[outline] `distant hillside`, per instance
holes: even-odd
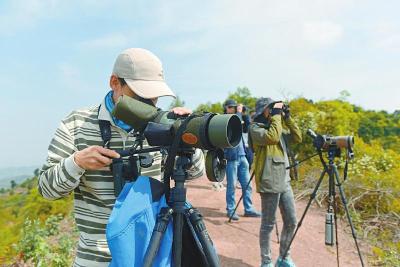
[[[24,166],[22,167],[16,167],[0,168],[0,188],[4,188],[6,189],[11,187],[11,181],[14,180],[17,184],[21,183],[28,178],[29,178],[33,176],[34,170],[38,168],[38,166]]]
[[[14,177],[5,178],[0,180],[0,188],[8,189],[11,188],[11,181],[15,181],[17,184],[21,184],[23,182],[27,179],[33,176],[31,175],[33,174],[22,174],[24,175],[12,176]]]

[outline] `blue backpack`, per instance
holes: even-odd
[[[106,228],[106,234],[107,240],[111,254],[112,260],[109,266],[133,266],[137,267],[142,266],[146,250],[149,244],[158,213],[163,207],[167,207],[166,200],[164,194],[164,185],[159,181],[155,179],[143,176],[139,176],[135,182],[127,183],[122,190],[116,201]],[[153,267],[170,267],[171,263],[173,232],[172,223],[170,222],[164,235],[157,255],[153,263]]]

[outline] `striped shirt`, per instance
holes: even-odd
[[[111,124],[111,134],[110,149],[125,149],[130,147],[134,144],[135,138],[132,132],[128,133],[115,125],[110,114],[107,110],[103,101],[102,105],[89,108],[75,110],[62,121],[49,146],[47,160],[40,172],[38,186],[40,194],[47,199],[59,199],[74,192],[74,208],[75,220],[80,233],[79,241],[74,266],[108,266],[111,258],[105,235],[105,229],[115,201],[113,177],[109,167],[94,171],[81,169],[74,161],[74,153],[94,145],[103,146],[99,124],[99,120],[108,120]],[[141,174],[159,179],[161,175],[161,167],[162,157],[160,151],[152,153],[154,164],[148,168],[142,168]],[[189,172],[190,177],[200,177],[204,171],[204,158],[200,149],[196,149],[193,159],[194,163]],[[145,144],[143,148],[149,145]]]

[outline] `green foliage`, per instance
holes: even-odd
[[[37,185],[37,176],[25,181],[20,185],[16,187],[13,195],[11,192],[0,195],[0,226],[0,237],[0,259],[5,259],[6,263],[14,263],[17,257],[17,250],[11,248],[19,245],[21,256],[26,254],[26,250],[30,251],[28,257],[38,258],[43,254],[48,252],[47,245],[49,242],[48,238],[60,235],[58,226],[61,219],[69,218],[72,210],[72,196],[54,201],[45,200],[38,192]],[[70,261],[70,257],[66,259],[64,255],[57,257],[58,250],[62,251],[63,244],[51,246],[50,251],[51,258],[60,262],[67,260]],[[76,240],[71,233],[63,231],[62,234],[69,236],[73,243]],[[36,244],[32,252],[29,248],[29,244]],[[50,266],[67,266],[72,264],[63,265],[59,265],[51,263]],[[29,234],[29,232],[37,233],[34,236]],[[71,220],[70,225],[75,225]],[[26,230],[20,231],[22,229]]]
[[[384,148],[391,149],[400,154],[400,118],[399,114],[394,113],[390,114],[384,111],[377,112],[371,111],[365,111],[359,110],[362,114],[360,122],[360,126],[358,130],[358,134],[362,137],[365,142],[369,143],[373,140],[380,142]]]
[[[208,102],[205,104],[201,104],[197,107],[195,111],[198,112],[208,112],[219,113],[223,113],[223,108],[222,103],[214,103]]]
[[[33,220],[27,219],[24,223],[22,231],[22,238],[15,247],[16,250],[25,262],[30,259],[34,262],[36,266],[43,266],[43,262],[50,253],[50,247],[46,241],[47,233],[45,229],[40,225],[40,220]]]
[[[59,223],[64,216],[60,215],[50,215],[45,222],[44,226],[37,220],[26,219],[22,231],[22,236],[17,245],[15,245],[15,250],[23,262],[33,262],[35,266],[70,266],[72,262],[71,263],[73,249],[75,245],[74,239],[70,236],[65,234],[54,240],[54,236],[59,233]]]
[[[400,266],[400,257],[399,248],[399,244],[396,249],[396,247],[392,247],[388,249],[384,250],[378,247],[373,247],[372,252],[373,250],[374,256],[371,260],[372,264],[382,266]]]
[[[171,109],[175,107],[184,107],[185,103],[186,102],[182,100],[179,96],[178,94],[175,99],[172,102],[169,107],[169,109]]]
[[[236,91],[233,93],[231,93],[229,94],[227,99],[231,99],[235,100],[238,104],[242,104],[254,110],[255,104],[257,99],[256,97],[252,97],[251,94],[250,90],[246,87],[238,87]]]
[[[340,93],[340,95],[338,99],[338,100],[342,101],[346,101],[347,99],[351,94],[346,90],[342,90]]]
[[[252,97],[251,94],[250,90],[246,87],[238,87],[236,91],[228,95],[227,99],[232,99],[236,101],[237,103],[242,104],[248,107],[253,110],[254,110],[256,101],[257,99],[256,97]],[[194,110],[199,112],[202,111],[206,112],[223,113],[223,103],[218,102],[214,103],[210,102],[205,103],[207,104],[201,104]]]

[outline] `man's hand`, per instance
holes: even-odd
[[[271,116],[277,115],[281,115],[282,113],[283,103],[281,102],[277,102],[279,103],[275,103],[272,109]]]
[[[102,168],[111,164],[113,158],[118,158],[121,156],[117,152],[100,146],[91,146],[75,153],[74,158],[75,163],[80,167],[86,170],[97,170]]]
[[[187,115],[192,113],[192,110],[189,109],[184,107],[176,107],[174,108],[170,111],[177,115]]]
[[[284,105],[283,108],[283,116],[285,120],[289,119],[290,115],[290,109],[289,105]]]
[[[237,113],[242,113],[243,111],[243,104],[238,104],[237,109]]]

